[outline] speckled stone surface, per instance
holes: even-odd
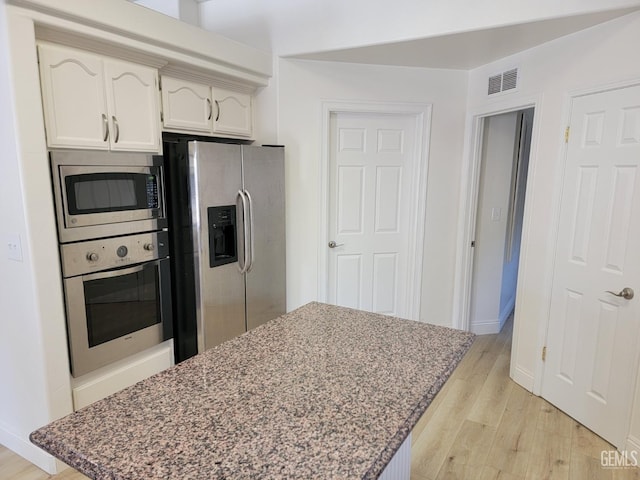
[[[187,480],[222,479],[377,479],[473,341],[472,333],[317,303],[312,303],[31,433],[32,442],[93,479]]]

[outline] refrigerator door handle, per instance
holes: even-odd
[[[250,247],[249,241],[248,216],[248,204],[247,199],[243,191],[239,190],[237,193],[237,198],[240,198],[242,204],[243,224],[243,236],[244,240],[243,257],[242,264],[239,260],[239,270],[242,275],[247,272],[250,265],[250,258],[247,254],[247,251]]]
[[[250,251],[249,264],[247,272],[250,272],[253,267],[254,262],[255,258],[254,237],[254,224],[253,205],[253,201],[251,196],[248,190],[243,190],[248,200],[249,207],[250,231],[249,229],[250,247]]]

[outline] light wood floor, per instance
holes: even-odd
[[[539,397],[532,395],[508,378],[512,328],[510,321],[499,335],[479,336],[471,349],[413,430],[411,480],[439,480],[443,479],[480,480],[533,480],[556,479],[587,480],[640,480],[640,469],[603,469],[600,465],[600,451],[613,449],[610,445]],[[54,476],[48,475],[0,445],[0,480],[87,480],[85,476],[71,469]]]
[[[479,336],[468,353],[413,430],[411,480],[439,480],[443,479],[486,480],[492,479],[511,480],[519,479],[532,480],[555,479],[588,480],[640,480],[640,469],[601,469],[600,451],[614,450],[612,446],[541,398],[531,394],[510,380],[509,375],[512,329],[511,318],[500,334]]]

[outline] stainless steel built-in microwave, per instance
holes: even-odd
[[[164,201],[164,189],[162,159],[149,154],[84,151],[57,151],[51,153],[51,164],[60,243],[114,236],[162,229],[167,226]]]

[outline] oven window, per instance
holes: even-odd
[[[69,214],[73,215],[99,213],[106,212],[145,209],[159,209],[158,197],[157,176],[152,174],[134,173],[115,173],[90,173],[78,175],[67,175],[65,179]]]
[[[85,281],[84,288],[89,347],[93,347],[159,323],[161,319],[158,270],[156,263],[145,264],[141,271],[117,276]]]

